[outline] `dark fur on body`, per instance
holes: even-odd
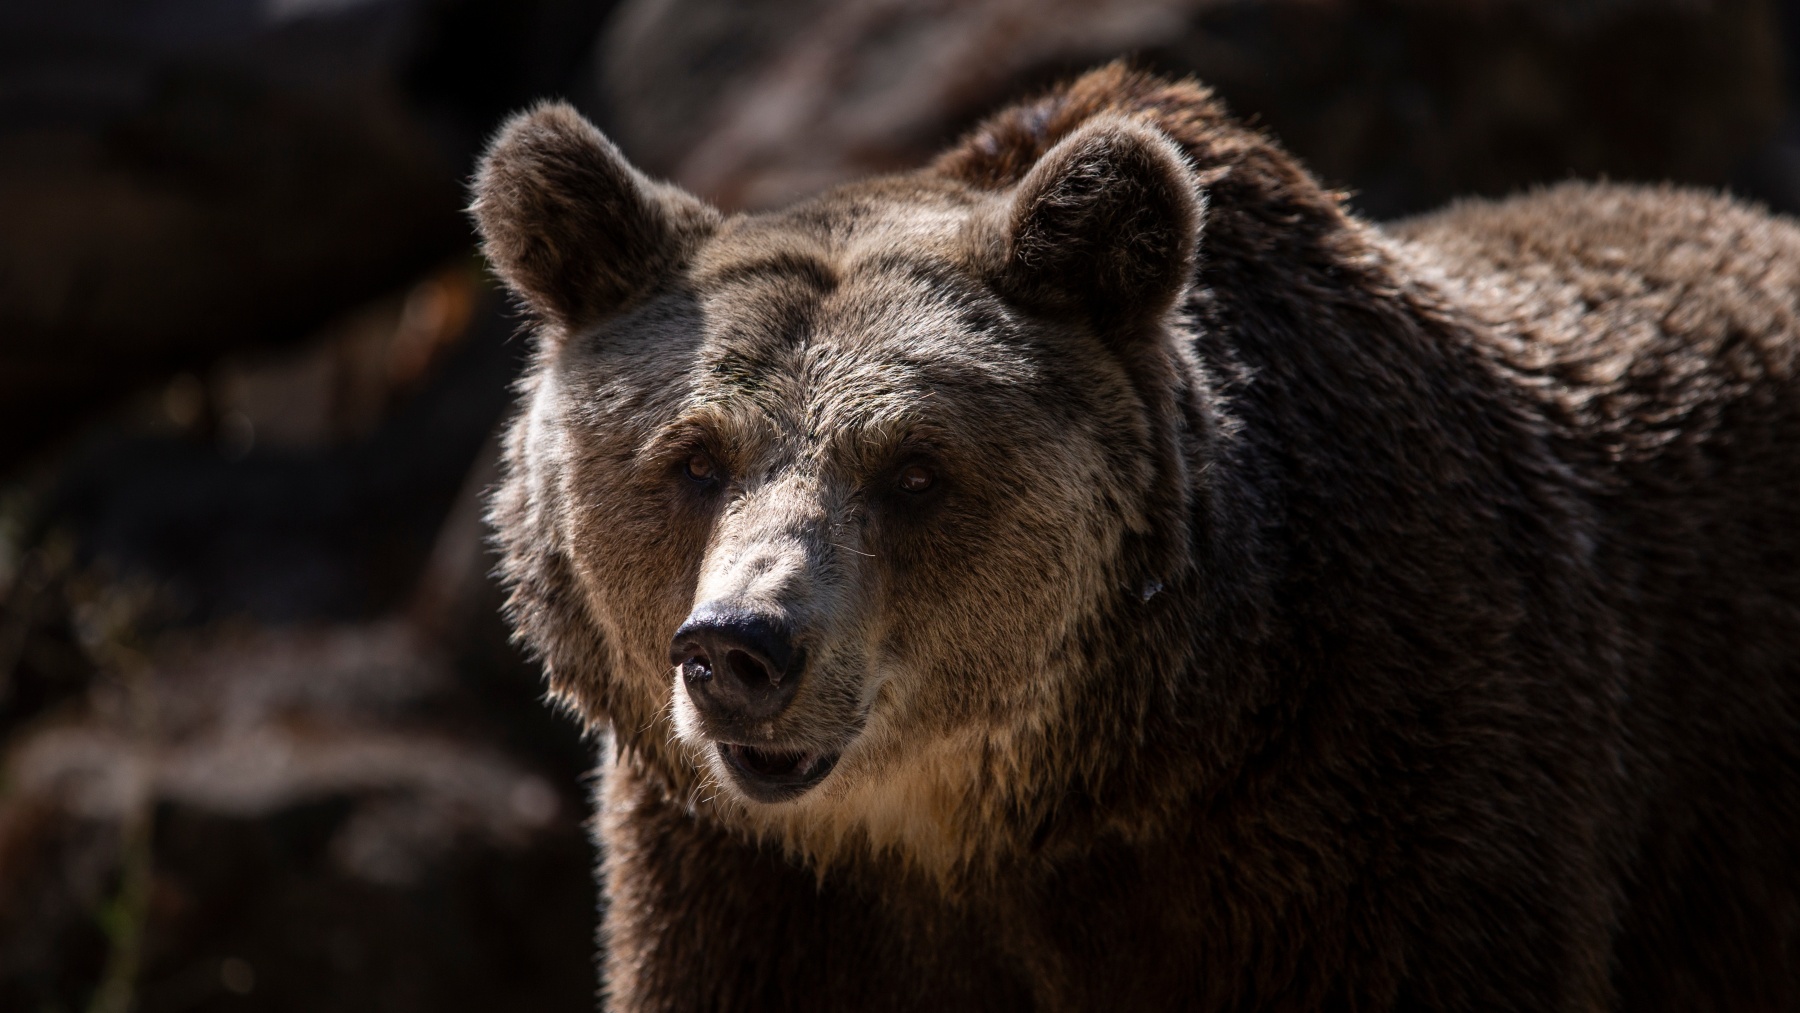
[[[493,512],[519,634],[543,656],[554,693],[613,740],[602,793],[609,1004],[619,1010],[808,1009],[1800,1009],[1800,712],[1800,396],[1800,230],[1724,199],[1685,191],[1573,185],[1501,203],[1462,205],[1384,232],[1356,220],[1272,142],[1233,123],[1205,90],[1111,67],[996,117],[920,173],[843,188],[779,214],[718,220],[691,198],[634,178],[596,132],[554,106],[515,121],[486,161],[475,210],[498,270],[545,319]],[[834,773],[799,801],[767,806],[737,797],[708,759],[709,725],[686,705],[667,661],[668,637],[699,600],[720,594],[781,611],[808,637],[808,680],[769,741],[844,750]],[[921,458],[943,477],[929,500],[885,492],[894,463]],[[701,452],[731,477],[709,491],[683,485],[678,462]]]

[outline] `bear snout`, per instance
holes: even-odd
[[[678,666],[691,701],[703,717],[725,730],[773,720],[795,697],[804,667],[804,651],[796,647],[791,631],[777,618],[724,604],[710,602],[697,607],[676,632],[670,650],[670,661]]]

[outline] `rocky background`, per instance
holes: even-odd
[[[482,540],[479,507],[524,341],[472,248],[462,190],[481,141],[507,112],[544,95],[575,100],[646,167],[733,209],[769,206],[847,177],[914,165],[992,106],[1114,56],[1208,80],[1374,217],[1404,216],[1462,194],[1500,194],[1573,175],[1725,186],[1786,212],[1800,211],[1800,11],[1772,0],[249,0],[71,0],[0,5],[0,1010],[583,1011],[594,1006],[592,851],[585,830],[590,743],[541,700],[535,669],[506,642]]]

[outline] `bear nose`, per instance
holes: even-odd
[[[768,720],[780,713],[795,696],[804,662],[785,626],[771,617],[736,608],[708,603],[697,608],[675,633],[670,652],[671,662],[679,666],[691,700],[702,713],[716,720],[733,723]]]

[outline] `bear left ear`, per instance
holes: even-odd
[[[721,216],[711,206],[676,187],[652,181],[634,168],[602,133],[569,105],[550,102],[513,118],[492,142],[476,173],[472,211],[483,240],[483,249],[500,278],[536,312],[566,335],[626,307],[671,274],[717,226]]]
[[[1024,304],[1047,312],[1083,312],[1103,327],[1128,325],[1165,314],[1185,289],[1192,272],[1203,208],[1197,180],[1177,145],[1160,131],[1120,117],[1099,117],[1081,126],[1042,156],[991,222],[986,254],[990,276],[1000,292]]]

